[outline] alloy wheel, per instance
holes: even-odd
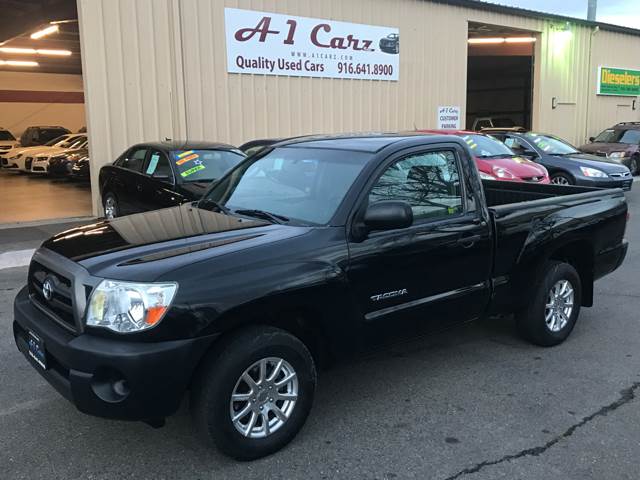
[[[545,322],[548,329],[552,332],[558,332],[566,326],[570,318],[573,311],[574,293],[573,285],[567,280],[559,280],[549,291],[545,308]]]
[[[263,438],[272,434],[282,427],[290,417],[298,399],[298,380],[297,375],[290,363],[280,357],[267,357],[256,362],[244,371],[237,381],[232,393],[230,401],[230,418],[237,431],[244,436],[250,438]]]
[[[570,185],[570,183],[568,179],[566,177],[562,176],[554,176],[556,177],[552,177],[551,182],[552,184],[561,185]]]

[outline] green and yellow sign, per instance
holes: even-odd
[[[603,95],[630,96],[640,96],[640,70],[625,69],[601,66],[598,69],[598,74],[597,95]]]

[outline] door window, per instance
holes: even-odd
[[[147,148],[137,148],[139,149],[132,150],[126,155],[121,165],[120,166],[127,169],[137,172],[141,172],[147,152]]]
[[[435,151],[409,156],[392,164],[382,175],[373,187],[369,195],[369,204],[385,200],[399,200],[407,202],[413,210],[414,220],[446,218],[463,212],[463,205],[460,182],[459,168],[455,153],[451,151]]]
[[[145,167],[144,173],[153,177],[171,180],[172,178],[172,172],[171,167],[167,158],[162,152],[156,150],[152,150],[148,161]]]

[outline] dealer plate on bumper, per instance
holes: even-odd
[[[44,341],[33,332],[29,331],[28,334],[28,353],[43,369],[47,369],[46,360],[46,353],[44,343]]]

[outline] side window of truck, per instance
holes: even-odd
[[[413,210],[414,220],[435,219],[459,214],[463,212],[463,204],[458,163],[454,151],[443,150],[418,154],[403,158],[389,166],[374,185],[369,195],[369,203],[385,200],[401,200],[410,204]]]

